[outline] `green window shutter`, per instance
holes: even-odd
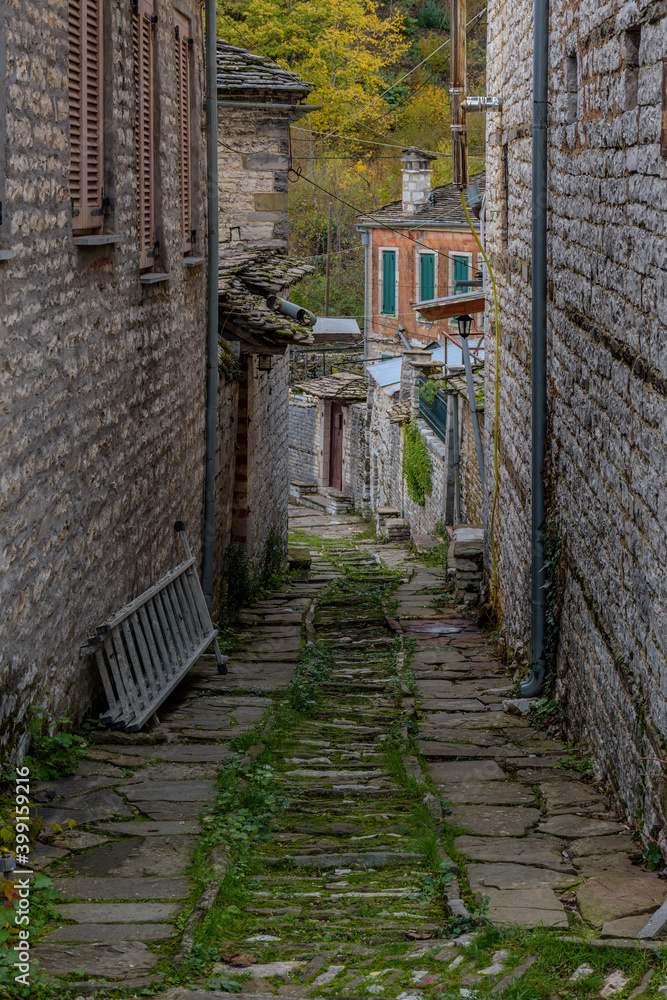
[[[420,255],[420,296],[421,302],[435,298],[435,289],[434,272],[435,254],[424,253]]]
[[[386,314],[395,314],[395,275],[396,255],[395,251],[383,251],[383,295],[382,312]]]
[[[454,275],[455,281],[469,278],[469,258],[455,255],[454,258]],[[469,289],[465,286],[455,286],[455,294],[462,294],[467,292]]]

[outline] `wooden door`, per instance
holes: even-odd
[[[332,403],[331,414],[330,445],[330,467],[329,485],[339,490],[342,490],[342,464],[343,442],[343,414],[341,404],[336,403]]]

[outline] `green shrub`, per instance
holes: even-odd
[[[433,466],[425,443],[418,428],[416,420],[414,416],[403,428],[404,447],[402,465],[402,470],[406,483],[408,494],[411,500],[421,506],[425,505],[426,497],[432,493],[432,478]]]

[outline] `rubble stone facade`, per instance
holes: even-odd
[[[667,20],[662,2],[612,0],[604,5],[556,0],[551,4],[549,59],[548,204],[549,289],[548,318],[549,449],[553,492],[551,515],[562,526],[565,575],[558,661],[558,693],[566,707],[574,735],[587,741],[599,769],[615,789],[629,819],[664,843],[663,764],[646,758],[664,758],[667,735],[667,573],[667,402],[667,268],[666,247],[667,161],[660,152],[663,59],[667,58]],[[528,640],[530,597],[531,134],[533,5],[527,0],[506,4],[493,0],[489,7],[487,92],[504,100],[502,115],[488,116],[487,241],[498,281],[500,300],[500,513],[497,532],[503,614],[511,643]],[[487,412],[492,412],[495,360],[491,339],[487,340]],[[487,469],[492,470],[493,420],[485,426]],[[487,475],[486,522],[488,526],[494,476]]]
[[[176,518],[185,520],[194,553],[200,553],[204,458],[205,346],[205,267],[184,265],[177,168],[178,134],[173,9],[158,2],[155,47],[157,222],[161,252],[158,270],[169,273],[167,282],[141,285],[137,227],[137,192],[134,130],[135,98],[131,5],[112,0],[104,5],[105,117],[105,192],[110,200],[103,232],[120,240],[97,248],[73,244],[69,173],[68,6],[65,0],[26,0],[20,5],[4,5],[0,17],[2,117],[0,121],[0,170],[3,220],[0,235],[0,323],[2,330],[0,437],[0,516],[3,538],[0,557],[0,741],[8,753],[17,751],[16,737],[29,704],[78,719],[89,712],[97,675],[93,662],[78,657],[87,633],[183,558],[172,529]],[[203,44],[199,5],[185,0],[178,5],[190,20],[193,38],[192,151],[193,226],[205,229],[206,188],[204,175]]]

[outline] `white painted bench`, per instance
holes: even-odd
[[[152,717],[204,651],[213,643],[219,674],[227,674],[226,657],[221,654],[216,639],[218,633],[211,621],[182,520],[174,524],[183,546],[186,559],[143,594],[99,626],[82,649],[82,654],[95,654],[109,707],[100,717],[101,722],[113,728],[136,733]]]

